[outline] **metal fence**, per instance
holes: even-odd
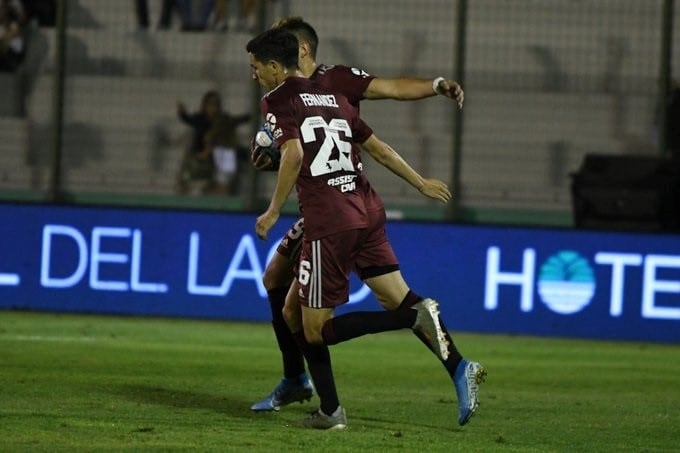
[[[680,13],[671,0],[346,0],[340,3],[321,0],[257,0],[250,16],[240,1],[212,2],[148,2],[148,25],[142,26],[135,1],[68,0],[55,2],[55,26],[30,23],[26,31],[26,58],[18,72],[0,74],[0,96],[6,99],[0,113],[0,195],[5,199],[55,199],[59,201],[253,209],[270,195],[275,176],[257,174],[243,162],[236,194],[203,194],[200,187],[178,190],[178,177],[191,131],[177,118],[177,100],[196,110],[205,91],[218,90],[228,113],[250,113],[254,120],[239,129],[239,140],[246,146],[257,122],[259,90],[250,79],[245,44],[257,31],[284,15],[302,15],[320,33],[319,62],[353,65],[379,76],[453,77],[463,81],[467,100],[461,113],[447,99],[435,98],[413,102],[363,101],[362,115],[381,138],[390,143],[425,175],[446,179],[456,188],[459,211],[455,214],[428,201],[382,168],[368,164],[369,175],[393,214],[437,219],[466,212],[469,219],[505,221],[505,213],[523,213],[535,223],[570,223],[570,177],[587,153],[660,154],[666,80],[680,70]],[[169,24],[162,23],[162,4],[186,3],[192,8],[193,22],[173,11]],[[202,14],[207,3],[224,4],[224,16]],[[195,30],[207,18],[207,30]]]

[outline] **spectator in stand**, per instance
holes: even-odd
[[[252,33],[255,28],[255,0],[242,0],[240,14],[239,23],[237,27],[241,29]]]
[[[228,27],[227,22],[227,0],[215,0],[212,15],[209,21],[210,27],[215,30],[220,31],[226,31]]]
[[[201,0],[200,9],[200,14],[197,20],[194,19],[194,6],[192,0],[162,0],[158,28],[164,30],[171,28],[173,13],[178,12],[181,19],[181,29],[184,31],[199,31],[205,29],[211,14],[215,7],[215,0]],[[135,0],[135,6],[138,24],[140,28],[145,29],[149,27],[148,0]]]
[[[142,29],[146,29],[149,27],[149,23],[148,0],[135,0],[135,12],[137,21],[137,25]],[[165,7],[166,0],[162,1]]]
[[[25,20],[23,6],[19,0],[0,0],[0,71],[7,72],[13,72],[18,69],[23,60],[25,52],[24,26]]]
[[[26,17],[28,22],[32,22],[41,27],[54,27],[56,23],[56,0],[30,0],[24,2],[25,11]]]
[[[214,5],[214,9],[212,19],[210,22],[211,28],[221,32],[227,30],[230,26],[237,31],[245,31],[251,33],[255,31],[256,22],[255,13],[255,0],[239,0],[236,7],[239,13],[238,18],[233,20],[231,24],[228,24],[228,14],[229,0],[215,0]],[[272,3],[276,0],[268,0]]]
[[[250,118],[249,114],[232,116],[222,110],[213,122],[212,127],[207,133],[204,140],[207,150],[212,152],[214,167],[214,178],[211,192],[218,194],[236,195],[238,191],[239,179],[239,168],[241,163],[247,161],[249,154],[248,149],[239,144],[237,133],[238,126],[248,122]]]
[[[193,129],[191,141],[183,157],[177,183],[177,189],[179,193],[186,194],[190,192],[192,182],[197,180],[205,182],[202,193],[224,193],[230,189],[235,190],[236,184],[235,174],[238,166],[239,148],[236,133],[237,127],[249,119],[249,115],[243,115],[234,117],[223,111],[221,97],[217,91],[211,90],[203,95],[200,110],[194,113],[189,113],[183,103],[178,102],[178,112],[179,118]],[[242,152],[247,155],[247,150]]]

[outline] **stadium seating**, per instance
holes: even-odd
[[[607,35],[594,45],[590,28],[569,4],[533,4],[531,30],[522,30],[525,11],[507,2],[475,2],[470,5],[466,57],[466,97],[462,163],[462,190],[465,204],[504,208],[522,206],[570,211],[568,174],[576,169],[586,152],[621,153],[622,141],[609,130],[613,96],[601,87],[607,53]],[[178,31],[138,31],[132,3],[101,0],[70,1],[65,108],[65,181],[69,190],[157,193],[171,193],[181,152],[177,139],[184,129],[175,116],[176,98],[195,108],[203,91],[215,87],[223,93],[227,110],[238,113],[252,110],[256,91],[251,83],[243,49],[250,35],[231,30],[226,33],[182,33]],[[455,9],[441,11],[439,0],[403,2],[414,9],[384,8],[384,2],[345,0],[334,15],[314,0],[276,1],[274,15],[287,4],[317,27],[322,39],[318,61],[356,65],[378,75],[453,75],[455,40]],[[425,174],[450,180],[455,105],[440,100],[411,103],[363,102],[362,115],[382,138],[389,142]],[[654,72],[644,65],[623,64],[619,76],[637,89],[626,98],[623,113],[632,134],[644,135],[653,120]],[[32,131],[47,131],[51,118],[52,101],[51,88],[55,59],[55,32],[51,29],[41,29],[35,43],[44,45],[45,57],[27,103]],[[646,55],[656,44],[654,31],[645,26],[656,9],[642,8],[634,14],[615,0],[601,0],[595,13],[607,10],[611,21],[627,21],[626,40],[637,44],[628,51],[635,56]],[[419,194],[394,181],[390,173],[376,170],[371,178],[388,202],[423,203]],[[270,192],[273,180],[266,177],[261,188],[264,197]],[[352,14],[351,26],[337,17],[361,10],[362,14]],[[553,29],[563,23],[570,24],[554,34]],[[38,147],[45,140],[33,139],[29,142]],[[601,49],[601,55],[594,55],[592,48]],[[414,19],[404,24],[404,16]]]
[[[27,121],[24,119],[5,116],[0,116],[0,146],[0,187],[29,187],[31,183],[31,171],[27,164],[27,156],[24,150],[26,149],[25,142],[27,138]]]

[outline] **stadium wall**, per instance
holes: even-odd
[[[452,330],[480,332],[648,341],[680,343],[680,237],[669,235],[579,231],[564,229],[505,228],[391,221],[387,229],[408,281],[417,292],[439,299],[445,321]],[[0,309],[180,317],[253,321],[269,321],[270,314],[260,276],[281,235],[295,218],[281,218],[268,241],[259,241],[253,232],[255,214],[228,214],[209,212],[59,206],[32,204],[0,204],[3,221],[0,233]],[[378,305],[364,286],[353,280],[351,302],[342,310],[376,310]]]
[[[665,104],[659,81],[659,69],[667,63],[676,80],[680,58],[680,7],[673,10],[673,33],[662,34],[666,0],[601,0],[594,2],[551,0],[467,0],[464,40],[457,33],[459,1],[425,0],[347,0],[340,2],[309,0],[262,1],[263,27],[286,14],[300,14],[317,27],[321,37],[318,61],[354,65],[379,76],[453,76],[461,69],[466,95],[463,127],[455,126],[455,104],[441,99],[401,103],[387,101],[362,103],[362,115],[383,139],[392,144],[422,173],[454,183],[465,221],[503,223],[514,217],[513,223],[570,224],[570,177],[588,153],[660,155],[659,107]],[[33,26],[28,30],[26,62],[20,73],[0,76],[0,117],[0,198],[5,200],[34,199],[50,191],[58,171],[61,196],[75,202],[96,198],[99,205],[116,196],[119,203],[133,203],[141,196],[180,208],[191,202],[176,196],[175,183],[187,138],[186,129],[176,118],[175,100],[182,100],[193,110],[206,89],[218,89],[229,112],[259,115],[256,84],[250,81],[244,47],[255,31],[231,25],[226,32],[182,33],[177,17],[168,31],[155,28],[161,2],[150,2],[152,25],[147,29],[139,29],[133,2],[101,0],[68,0],[66,13],[64,65],[57,59],[58,33],[55,27]],[[394,183],[393,175],[368,162],[373,180],[390,208],[411,219],[413,209],[427,212],[430,220],[443,217],[406,184]],[[239,198],[266,200],[275,182],[272,177],[249,175]],[[62,120],[55,124],[55,76],[63,71],[65,77]],[[459,165],[453,153],[454,140],[462,139]],[[243,128],[241,139],[248,144],[254,128]],[[455,55],[465,50],[465,68],[459,68]],[[52,152],[58,146],[62,148],[60,163],[55,166]],[[61,130],[62,141],[54,141],[53,130]],[[236,20],[235,1],[229,18]],[[662,50],[667,47],[673,51],[669,58]]]

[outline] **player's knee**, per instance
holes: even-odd
[[[289,267],[281,264],[276,264],[273,259],[266,268],[263,274],[262,281],[265,288],[268,291],[278,288],[287,287],[289,286],[293,278],[293,272]]]
[[[310,344],[315,345],[321,345],[325,344],[320,326],[304,326],[304,332],[306,341]]]
[[[299,332],[301,329],[301,317],[299,311],[294,309],[295,308],[286,303],[282,310],[283,317],[291,332]]]
[[[291,322],[293,317],[291,308],[284,305],[284,307],[282,309],[282,313],[283,317],[287,324],[291,324],[289,323]]]
[[[265,270],[262,277],[262,281],[265,288],[268,291],[275,289],[280,286],[276,285],[277,279],[274,270],[268,266]]]

